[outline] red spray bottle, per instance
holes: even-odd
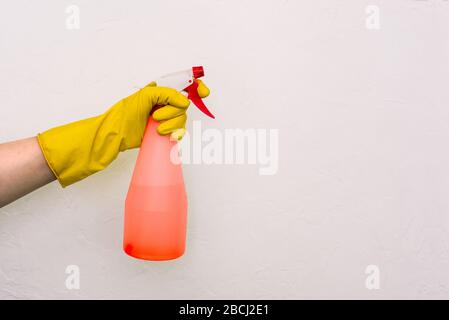
[[[160,136],[156,130],[158,124],[150,115],[140,149],[125,203],[124,244],[124,250],[127,254],[136,258],[147,260],[170,260],[180,257],[185,251],[186,228],[187,222],[187,200],[180,161],[177,152],[172,152],[173,148],[177,148],[177,142],[170,139],[170,136]],[[204,76],[203,67],[194,67],[190,69],[165,75],[156,81],[158,86],[169,87],[186,92],[189,99],[205,114],[214,118],[197,93],[198,83],[194,80]]]

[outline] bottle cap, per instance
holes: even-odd
[[[204,76],[204,68],[201,66],[196,66],[192,67],[193,78],[194,77],[196,79]]]

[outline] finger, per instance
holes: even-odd
[[[186,112],[186,109],[174,107],[169,105],[167,105],[155,111],[152,116],[157,121],[161,121],[171,119],[179,116]]]
[[[177,129],[171,133],[171,139],[176,140],[174,141],[179,141],[184,137],[186,130],[187,129],[183,128],[181,129]]]
[[[197,79],[198,86],[197,90],[199,95],[201,98],[205,98],[205,97],[209,96],[210,92],[209,88],[204,84],[201,80]]]
[[[145,87],[144,89],[148,95],[148,96],[152,101],[152,105],[169,105],[180,108],[187,108],[191,102],[184,95],[174,89],[163,87]]]
[[[163,122],[159,125],[157,129],[158,133],[162,135],[166,135],[171,133],[178,129],[184,129],[185,127],[186,122],[187,118],[186,114],[177,117]]]

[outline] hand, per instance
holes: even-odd
[[[162,135],[166,135],[171,133],[172,138],[176,140],[181,140],[185,133],[185,126],[187,118],[186,113],[187,108],[171,105],[167,105],[155,111],[152,115],[153,119],[161,123],[158,127],[158,133]],[[196,80],[198,83],[198,93],[201,98],[205,98],[209,95],[210,91],[206,85],[200,80]],[[152,82],[147,86],[151,87],[155,87],[157,83]]]
[[[171,134],[177,139],[181,139],[185,131],[186,111],[189,105],[189,101],[185,96],[173,89],[158,86],[154,82],[115,104],[103,114],[99,116],[79,121],[51,129],[38,135],[38,140],[46,161],[61,185],[65,187],[107,167],[117,156],[119,152],[140,146],[150,112],[154,106],[159,105],[165,106],[154,112],[153,119],[161,122],[158,128],[158,132],[163,135]],[[199,80],[198,94],[202,97],[206,97],[209,93],[209,89]]]

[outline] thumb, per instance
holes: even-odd
[[[174,89],[165,87],[152,87],[148,86],[144,88],[143,87],[142,91],[150,101],[151,106],[159,105],[163,106],[170,105],[174,107],[185,109],[189,106],[190,102],[186,96],[179,92]]]

